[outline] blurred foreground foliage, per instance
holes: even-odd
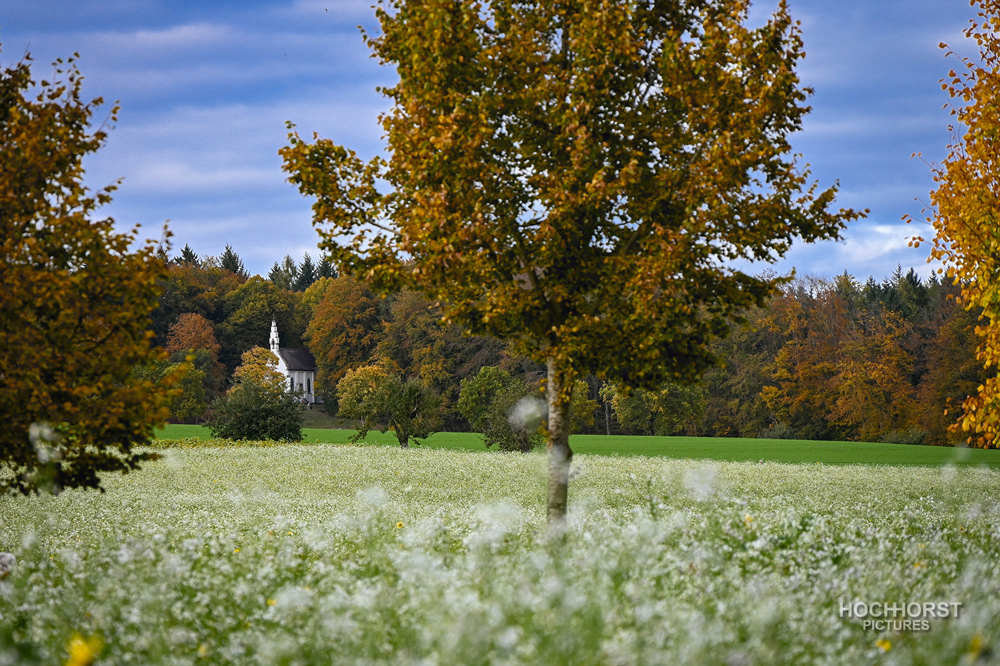
[[[962,284],[961,302],[966,309],[980,313],[975,330],[979,340],[976,359],[988,370],[982,381],[961,401],[960,418],[950,426],[951,431],[964,437],[969,445],[995,449],[1000,441],[1000,270],[1000,191],[997,186],[1000,161],[1000,0],[973,0],[972,5],[978,8],[978,17],[965,32],[965,36],[976,42],[978,58],[959,57],[960,63],[942,82],[942,86],[959,105],[951,107],[951,113],[965,129],[949,128],[953,137],[944,163],[932,166],[937,189],[931,195],[931,205],[927,220],[936,230],[930,258],[944,262],[949,275]],[[918,245],[924,239],[916,237],[911,244]]]
[[[19,62],[0,71],[0,336],[0,412],[5,426],[0,435],[0,491],[33,492],[77,487],[101,488],[100,472],[133,470],[152,455],[132,449],[151,440],[153,427],[169,417],[170,387],[178,378],[172,373],[157,381],[137,377],[132,368],[161,360],[162,353],[150,347],[150,314],[156,307],[166,269],[155,241],[138,242],[136,227],[125,233],[116,230],[113,218],[95,218],[96,209],[110,202],[114,184],[93,192],[84,187],[83,159],[101,148],[106,139],[105,125],[93,131],[90,119],[103,100],[81,98],[82,77],[72,59],[56,61],[52,80],[33,80],[30,55]],[[107,122],[114,122],[118,107],[114,107]]]

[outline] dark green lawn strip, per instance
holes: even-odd
[[[732,461],[764,461],[794,463],[915,465],[939,465],[951,463],[959,465],[985,465],[1000,468],[1000,451],[991,451],[878,443],[690,437],[669,437],[577,435],[572,438],[571,445],[575,452],[608,455],[636,455]]]
[[[919,465],[985,465],[1000,470],[1000,451],[990,451],[875,443],[723,438],[634,436],[574,435],[570,444],[576,453],[586,454],[704,459],[724,461],[764,461],[793,463]],[[485,450],[481,437],[471,433],[436,433],[423,444],[429,448],[472,450]],[[347,430],[306,428],[304,442],[348,443],[355,431]],[[169,425],[157,432],[157,437],[175,439],[191,437],[211,439],[207,427],[187,425]],[[397,441],[393,433],[370,432],[366,439],[370,443],[396,445]]]

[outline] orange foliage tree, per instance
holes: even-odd
[[[495,335],[547,365],[549,478],[548,519],[554,529],[564,523],[571,458],[568,415],[575,378],[589,374],[635,386],[657,388],[669,381],[691,381],[715,362],[708,341],[728,331],[728,319],[740,308],[763,301],[780,281],[727,269],[728,259],[775,260],[795,239],[835,239],[853,211],[830,212],[835,190],[817,191],[791,155],[788,139],[808,109],[794,67],[803,54],[799,33],[782,1],[770,21],[758,28],[746,27],[749,0],[683,0],[679,2],[588,0],[545,1],[537,0],[382,0],[376,8],[382,33],[367,39],[376,56],[398,73],[399,83],[384,90],[393,106],[382,118],[389,158],[364,162],[349,150],[316,136],[311,144],[293,132],[282,153],[290,179],[306,195],[316,197],[313,222],[322,227],[323,247],[343,270],[367,277],[379,288],[410,286],[443,305],[445,318],[472,333]]]
[[[225,378],[225,370],[219,359],[221,347],[216,338],[212,324],[204,317],[195,313],[183,313],[169,329],[166,350],[173,361],[182,361],[191,356],[196,368],[203,373],[206,397],[210,401],[216,396]]]
[[[366,285],[348,276],[331,279],[324,290],[306,330],[305,337],[310,350],[315,356],[318,370],[317,385],[328,403],[335,402],[337,384],[349,370],[368,364],[383,334],[383,321],[379,313],[379,300]]]
[[[213,359],[217,360],[219,352],[221,348],[215,337],[214,330],[210,322],[201,315],[194,313],[183,313],[170,328],[166,351],[170,353],[192,350],[204,350],[209,352]]]
[[[986,368],[998,368],[1000,364],[1000,187],[997,182],[1000,175],[1000,0],[976,0],[979,20],[974,20],[965,34],[977,43],[979,60],[963,58],[958,72],[952,70],[941,86],[961,104],[951,112],[966,129],[961,135],[952,126],[953,138],[948,155],[942,164],[934,166],[934,178],[938,188],[931,195],[930,221],[936,231],[930,257],[945,262],[949,276],[959,281],[962,287],[961,299],[966,308],[983,308],[977,331],[980,338],[977,357]],[[969,444],[986,448],[997,447],[1000,442],[1000,371],[991,371],[976,393],[965,399],[960,420],[951,429],[967,432]],[[916,236],[910,244],[917,245],[924,240]]]
[[[152,455],[135,453],[132,448],[151,439],[154,426],[168,417],[168,387],[129,375],[133,366],[160,359],[163,354],[150,348],[149,315],[156,306],[165,267],[152,241],[134,248],[137,231],[118,233],[111,218],[94,219],[95,209],[109,202],[114,185],[92,193],[83,187],[83,157],[101,148],[106,136],[102,128],[91,132],[89,122],[101,99],[81,100],[81,77],[73,62],[56,62],[56,82],[33,82],[28,57],[0,72],[0,344],[0,410],[4,426],[0,432],[0,491],[33,492],[43,488],[100,487],[99,472],[133,470]]]
[[[898,314],[879,305],[861,303],[859,286],[846,274],[831,282],[815,280],[788,290],[772,307],[785,321],[789,339],[780,349],[770,367],[772,384],[761,389],[762,397],[779,421],[789,426],[800,436],[812,439],[859,439],[876,442],[891,433],[903,430],[911,424],[915,406],[914,388],[908,379],[913,360],[902,344],[911,333],[911,325]]]
[[[287,389],[287,382],[284,375],[277,369],[279,361],[273,352],[262,347],[255,347],[243,353],[242,358],[242,363],[235,371],[233,377],[234,385],[231,391],[238,390],[241,385],[247,383],[253,383],[275,393],[284,393]]]

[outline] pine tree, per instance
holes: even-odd
[[[177,261],[178,264],[183,264],[198,267],[200,265],[198,256],[188,244],[185,244]]]
[[[221,267],[244,279],[248,277],[248,274],[244,267],[242,259],[235,252],[230,245],[227,244],[224,252],[220,258]]]
[[[283,289],[294,290],[298,274],[298,268],[291,256],[286,254],[280,265],[276,262],[269,273],[268,278],[273,284]]]
[[[335,266],[328,256],[324,252],[321,257],[317,270],[318,278],[336,278],[338,274]]]
[[[316,281],[319,276],[315,266],[309,254],[305,253],[302,263],[298,267],[298,274],[294,284],[294,291],[304,291]]]

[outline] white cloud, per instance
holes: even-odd
[[[393,80],[393,72],[372,60],[355,26],[378,30],[370,0],[283,0],[269,4],[240,6],[229,3],[170,3],[159,0],[36,0],[13,4],[3,26],[4,56],[18,57],[29,42],[43,73],[50,60],[80,50],[86,95],[122,101],[122,114],[106,148],[87,160],[89,184],[102,185],[124,176],[125,181],[109,211],[125,225],[141,221],[154,236],[169,217],[180,247],[187,241],[200,253],[218,253],[231,242],[252,270],[265,271],[285,253],[298,257],[317,240],[309,222],[309,204],[285,180],[277,150],[286,143],[284,121],[293,120],[304,137],[315,131],[368,157],[380,150],[382,130],[375,119],[389,104],[372,89]],[[803,131],[791,139],[822,185],[841,182],[837,205],[873,208],[872,219],[851,225],[845,242],[796,247],[780,265],[834,276],[846,269],[859,277],[888,275],[897,265],[922,267],[926,253],[905,248],[905,237],[916,232],[896,221],[905,212],[917,215],[932,183],[927,168],[909,155],[920,150],[933,160],[943,157],[948,117],[940,108],[947,99],[936,83],[959,61],[945,59],[937,44],[944,40],[964,54],[975,52],[961,33],[973,12],[964,2],[933,0],[790,0],[792,17],[802,21],[807,57],[799,68],[804,83],[818,88]],[[759,22],[777,6],[777,0],[753,4],[752,20]]]
[[[913,134],[920,135],[940,130],[942,126],[942,121],[946,114],[939,113],[933,108],[916,110],[913,115],[893,114],[889,112],[878,113],[862,109],[848,115],[830,114],[807,116],[804,125],[810,139],[831,138],[842,140],[846,137],[858,138],[873,137],[883,138],[891,134],[900,135]]]
[[[86,39],[93,47],[113,52],[123,56],[140,56],[144,58],[162,57],[171,52],[199,50],[224,46],[238,38],[239,34],[232,26],[207,23],[177,25],[159,30],[142,29],[131,31],[115,31],[91,33]]]
[[[114,216],[123,227],[142,222],[145,233],[157,234],[163,221],[169,219],[176,247],[189,243],[198,253],[217,254],[229,242],[243,258],[249,270],[264,273],[286,253],[298,258],[307,250],[316,258],[318,237],[311,225],[310,202],[300,196],[283,174],[278,149],[287,143],[285,120],[296,121],[303,136],[309,137],[314,130],[369,157],[380,149],[382,131],[375,118],[386,108],[386,101],[370,90],[342,88],[336,96],[328,92],[308,99],[278,100],[256,105],[238,104],[207,108],[190,106],[175,108],[123,125],[111,133],[108,147],[88,160],[88,182],[93,188],[124,176],[124,183],[105,213]]]
[[[129,180],[129,185],[150,193],[184,193],[188,195],[198,193],[217,193],[222,190],[254,189],[271,185],[274,174],[267,170],[241,167],[230,165],[216,169],[205,169],[178,162],[158,162],[154,157],[144,165]]]
[[[794,245],[786,257],[772,266],[778,273],[787,273],[794,268],[798,274],[831,277],[847,272],[862,282],[869,277],[881,280],[890,275],[900,266],[906,271],[911,268],[924,277],[928,276],[939,264],[927,264],[928,248],[925,244],[919,248],[908,247],[909,238],[920,233],[925,229],[902,223],[895,224],[877,223],[863,221],[849,226],[843,241],[809,244],[799,243]],[[770,265],[741,263],[735,266],[755,273],[766,269]]]

